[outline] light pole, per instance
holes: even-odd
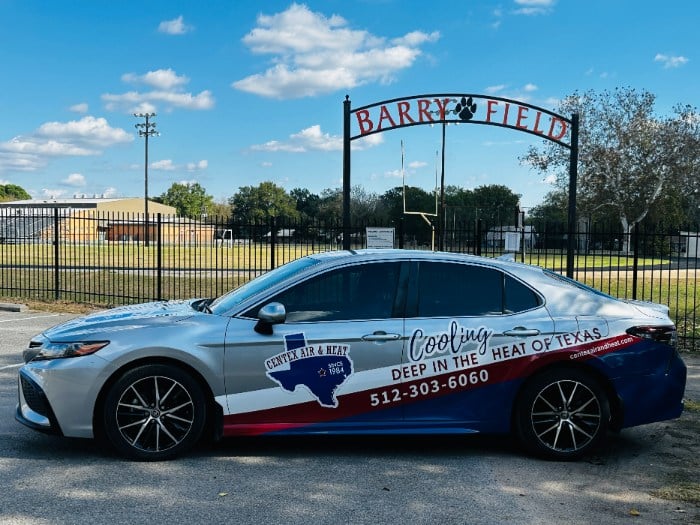
[[[138,130],[138,135],[145,138],[145,156],[144,179],[144,189],[145,199],[144,203],[145,207],[145,223],[144,246],[149,247],[149,223],[148,200],[148,144],[150,136],[157,136],[156,123],[149,120],[157,115],[153,113],[134,113],[135,118],[144,118],[145,122],[136,124],[135,126]]]

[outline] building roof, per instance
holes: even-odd
[[[0,204],[0,208],[52,208],[56,207],[63,208],[95,208],[98,204],[126,200],[132,200],[132,198],[107,198],[95,197],[91,198],[83,197],[76,197],[65,199],[30,199],[2,202]]]
[[[62,199],[30,199],[4,202],[0,202],[0,210],[11,210],[16,211],[27,210],[42,213],[55,209],[62,210],[63,216],[74,212],[91,210],[109,212],[143,213],[145,205],[144,198],[140,197],[119,198],[77,197]],[[171,215],[177,215],[176,208],[148,199],[149,215],[160,213]]]

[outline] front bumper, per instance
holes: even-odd
[[[93,416],[97,397],[100,389],[109,375],[110,368],[105,365],[105,361],[96,355],[88,355],[83,357],[37,361],[33,361],[20,368],[18,384],[18,403],[15,418],[21,423],[33,429],[48,433],[59,434],[67,437],[86,438],[94,438],[93,425]]]
[[[47,433],[63,435],[55,415],[46,395],[40,385],[27,374],[20,370],[18,381],[18,403],[15,415],[15,419],[26,426],[35,430]]]

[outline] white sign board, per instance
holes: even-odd
[[[369,227],[366,228],[367,242],[367,248],[394,248],[394,242],[395,228]]]
[[[505,252],[519,252],[520,248],[521,234],[518,232],[505,232]]]

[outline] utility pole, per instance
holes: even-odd
[[[145,122],[136,124],[135,126],[138,130],[138,135],[145,138],[145,165],[144,169],[145,219],[144,223],[145,227],[144,246],[149,247],[149,228],[148,195],[148,144],[150,136],[158,136],[158,132],[155,130],[156,126],[156,122],[152,122],[149,120],[157,115],[153,113],[134,113],[135,118],[144,118]]]

